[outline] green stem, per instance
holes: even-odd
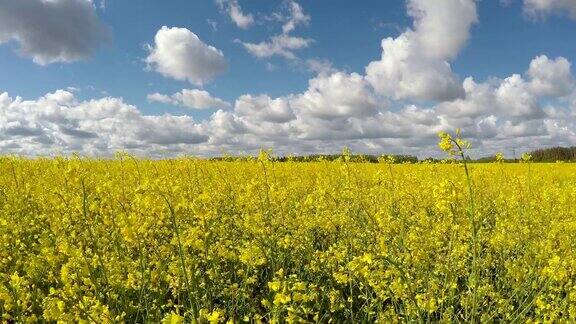
[[[477,263],[478,255],[478,248],[477,244],[478,230],[475,215],[475,206],[474,202],[472,182],[463,149],[455,139],[451,141],[455,144],[462,159],[464,166],[469,196],[469,220],[471,224],[472,236],[471,240],[472,250],[472,257],[471,274],[470,276],[473,280],[471,290],[472,288],[472,309],[471,322],[475,323],[476,321],[478,305],[478,280],[479,282],[478,273],[478,267]]]

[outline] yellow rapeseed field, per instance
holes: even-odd
[[[188,158],[155,161],[136,159],[123,153],[108,161],[76,157],[47,159],[0,158],[0,321],[33,322],[212,322],[344,322],[463,321],[489,322],[576,321],[576,164],[495,163],[487,164],[438,163],[396,164],[384,157],[379,164],[353,163],[345,153],[339,161],[274,162],[264,153],[250,160],[211,161]],[[455,156],[467,145],[444,134],[440,147]]]

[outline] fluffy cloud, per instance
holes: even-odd
[[[533,18],[540,18],[555,13],[560,14],[567,13],[571,18],[576,19],[576,2],[573,0],[524,0],[524,12],[529,16]]]
[[[6,93],[0,94],[0,147],[9,152],[30,155],[40,155],[77,152],[94,155],[108,155],[117,150],[130,150],[144,154],[152,155],[160,152],[207,141],[208,137],[201,133],[201,126],[188,116],[143,116],[136,107],[127,104],[116,98],[105,98],[87,101],[78,101],[71,92],[59,90],[34,100],[24,100],[20,97],[12,98]]]
[[[262,122],[283,123],[291,121],[295,118],[295,114],[290,106],[289,101],[284,98],[279,98],[273,99],[266,95],[255,96],[249,95],[243,95],[238,98],[235,104],[235,113],[239,116],[248,119],[253,122]]]
[[[367,79],[378,92],[384,95],[389,96],[397,100],[406,99],[448,101],[462,96],[463,90],[458,78],[451,70],[450,65],[446,62],[423,57],[418,49],[405,34],[395,39],[389,38],[382,41],[383,54],[380,61],[371,62],[366,69]]]
[[[437,120],[433,110],[409,107],[397,112],[386,111],[386,105],[380,102],[362,75],[352,73],[337,72],[320,75],[310,81],[308,89],[302,93],[272,99],[266,95],[255,96],[247,95],[241,96],[236,102],[234,111],[229,113],[219,112],[213,116],[212,123],[218,121],[218,125],[234,131],[233,135],[220,132],[217,137],[219,143],[238,143],[239,138],[242,143],[267,143],[282,150],[297,152],[320,150],[325,152],[327,148],[339,150],[338,145],[353,144],[349,141],[366,140],[378,140],[386,137],[393,138],[401,138],[431,136],[436,129]],[[341,142],[336,145],[334,141]]]
[[[453,59],[468,40],[470,27],[477,21],[476,4],[474,0],[410,0],[408,3],[409,15],[414,18],[414,26],[396,38],[387,38],[382,41],[382,47],[383,51],[381,60],[370,63],[366,69],[367,79],[379,93],[398,99],[408,99],[446,101],[461,97],[464,91],[458,77],[452,71],[448,60]]]
[[[329,75],[321,75],[309,81],[309,89],[301,95],[294,98],[294,104],[301,114],[322,119],[331,119],[343,117],[364,117],[374,115],[376,111],[377,101],[363,77],[355,73],[349,74],[339,72]]]
[[[543,55],[535,58],[530,64],[528,75],[531,79],[530,84],[530,88],[536,95],[561,97],[570,94],[574,89],[575,85],[575,81],[571,71],[571,63],[565,58],[559,57],[551,61],[547,56]]]
[[[575,82],[570,70],[571,63],[567,59],[560,57],[550,60],[546,55],[536,57],[532,60],[526,73],[527,81],[519,74],[515,74],[504,79],[491,79],[487,82],[478,84],[470,77],[464,80],[463,85],[466,95],[462,98],[438,104],[437,111],[451,119],[474,118],[488,114],[493,114],[521,120],[528,120],[543,117],[544,111],[540,104],[541,98],[545,96],[556,97],[564,97],[574,92]]]
[[[409,15],[415,20],[412,37],[419,47],[429,57],[439,59],[452,59],[457,56],[463,46],[469,38],[471,26],[478,21],[476,9],[476,2],[472,0],[410,0],[408,3]]]
[[[495,110],[496,104],[496,99],[494,93],[494,84],[486,83],[478,84],[470,77],[464,80],[463,85],[466,94],[464,98],[459,98],[455,100],[438,104],[436,110],[441,114],[454,119],[457,118],[474,118],[482,115],[491,113]]]
[[[149,54],[145,61],[149,68],[167,77],[182,81],[188,81],[193,84],[200,86],[210,81],[216,76],[224,72],[227,68],[227,62],[222,52],[216,48],[202,42],[198,36],[186,28],[169,28],[164,26],[156,33],[154,45],[148,46]]]
[[[26,57],[31,57],[35,63],[42,65],[58,62],[68,63],[89,58],[100,46],[110,38],[109,30],[99,20],[92,1],[88,0],[29,0],[7,1],[0,1],[0,44],[13,40],[19,45],[19,52]]]
[[[224,11],[230,18],[234,24],[240,28],[247,29],[254,24],[254,17],[250,14],[245,14],[239,4],[237,0],[216,0],[217,5],[219,6],[220,10]]]
[[[6,93],[0,94],[0,151],[33,155],[77,152],[94,155],[108,155],[117,150],[127,150],[136,154],[148,156],[168,156],[186,153],[205,155],[217,155],[225,151],[233,153],[254,152],[263,147],[273,147],[277,153],[337,153],[344,145],[364,153],[380,153],[387,151],[425,156],[440,154],[436,148],[436,131],[462,128],[465,136],[473,140],[480,155],[504,150],[513,147],[529,149],[533,145],[562,144],[567,145],[576,144],[576,116],[568,101],[557,101],[555,105],[541,109],[527,81],[519,75],[478,84],[468,77],[464,82],[467,97],[430,107],[415,105],[400,106],[397,102],[381,101],[361,75],[338,72],[331,74],[321,75],[311,80],[308,89],[301,93],[275,98],[265,95],[243,95],[236,100],[233,109],[216,110],[209,119],[199,122],[188,116],[146,116],[134,107],[117,98],[105,98],[81,102],[71,92],[59,90],[34,100],[13,99]],[[158,100],[179,101],[178,95],[170,96],[158,96]]]
[[[461,128],[466,136],[474,140],[479,155],[502,151],[510,154],[513,147],[521,151],[549,145],[576,145],[576,117],[570,105],[571,97],[576,95],[576,90],[567,96],[559,97],[560,93],[564,93],[573,81],[558,71],[567,71],[570,63],[561,58],[549,59],[544,56],[539,56],[532,61],[526,74],[527,80],[518,73],[503,79],[492,78],[483,83],[477,83],[470,77],[463,82],[466,93],[464,98],[438,104],[434,109],[442,129],[447,130]],[[552,70],[557,69],[554,76],[545,72],[544,65],[549,65]],[[562,85],[561,79],[568,83]]]
[[[503,109],[502,113],[514,118],[519,118],[523,120],[528,120],[534,118],[542,117],[543,113],[539,106],[537,98],[530,90],[529,86],[521,76],[517,74],[514,74],[504,80],[495,92],[497,101]]]
[[[183,89],[183,90],[172,95],[168,95],[157,93],[148,95],[147,97],[150,102],[158,102],[195,109],[207,109],[211,108],[220,109],[226,109],[231,107],[231,104],[219,98],[214,97],[207,91],[195,89]]]
[[[232,153],[253,153],[261,148],[271,147],[280,154],[293,153],[336,153],[345,145],[358,152],[381,154],[385,152],[439,156],[436,133],[441,130],[451,131],[461,127],[465,136],[473,141],[476,156],[516,148],[520,151],[543,145],[576,145],[576,90],[568,59],[538,56],[529,64],[527,71],[501,78],[490,78],[482,83],[469,77],[462,82],[451,70],[449,61],[455,58],[468,39],[471,26],[476,22],[476,6],[473,0],[409,0],[408,5],[409,15],[414,18],[414,25],[397,37],[383,40],[382,59],[369,64],[364,75],[335,70],[328,62],[310,61],[305,63],[318,72],[304,91],[277,97],[247,94],[238,97],[232,105],[202,90],[186,90],[170,95],[156,93],[149,95],[148,100],[198,109],[216,108],[207,120],[195,121],[191,116],[148,116],[117,98],[106,98],[80,102],[72,92],[60,90],[31,101],[0,94],[0,151],[26,154],[80,151],[87,154],[103,155],[122,149],[148,156],[175,155],[181,153],[218,155],[225,151]],[[159,31],[148,59],[150,67],[172,78],[199,83],[206,82],[214,76],[206,73],[198,79],[198,70],[210,67],[214,55],[217,61],[225,62],[221,52],[201,42],[196,35],[185,29],[169,29],[164,27]],[[290,18],[279,17],[284,29],[280,36],[288,38],[295,27],[304,24],[306,19],[298,18],[289,26]],[[289,47],[287,53],[262,47],[262,57],[279,55],[290,58],[296,56]],[[299,17],[298,9],[293,7],[294,12],[288,17]],[[202,57],[203,63],[190,63]]]

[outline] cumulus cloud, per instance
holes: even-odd
[[[150,102],[158,102],[195,109],[208,109],[212,108],[219,109],[226,109],[231,107],[231,104],[219,98],[213,96],[207,91],[195,89],[183,89],[183,90],[172,95],[168,95],[157,93],[149,94],[147,97]]]
[[[569,94],[575,89],[575,81],[571,71],[571,64],[566,58],[561,57],[551,60],[545,55],[541,55],[532,60],[529,69],[527,73],[531,80],[530,85],[531,90],[537,95],[542,96],[550,96],[561,97]]]
[[[228,64],[221,50],[206,44],[196,34],[185,28],[169,28],[164,25],[157,33],[155,37],[154,44],[148,46],[149,55],[145,60],[149,69],[153,70],[167,77],[182,81],[187,81],[193,84],[200,86],[209,82],[218,75],[226,71]]]
[[[375,140],[387,137],[400,138],[430,136],[437,129],[434,124],[436,120],[433,110],[427,109],[419,110],[413,107],[404,109],[400,112],[387,111],[387,106],[378,100],[363,76],[355,73],[335,72],[335,73],[319,75],[310,81],[308,89],[302,93],[275,98],[264,95],[257,96],[247,95],[241,96],[236,102],[234,112],[214,114],[212,121],[218,115],[218,123],[226,125],[238,133],[231,134],[219,133],[217,137],[218,143],[230,144],[239,140],[244,143],[270,143],[276,148],[300,152],[318,150],[326,152],[327,148],[333,149],[345,142],[369,139]],[[342,142],[336,145],[334,141]]]
[[[266,95],[253,96],[251,95],[243,95],[236,100],[235,107],[235,112],[238,116],[246,118],[253,122],[261,122],[284,123],[291,121],[295,118],[295,114],[290,106],[289,101],[285,98],[279,98],[273,99]]]
[[[523,10],[529,17],[534,18],[542,18],[547,16],[551,14],[568,14],[571,18],[576,19],[576,2],[573,0],[524,0],[524,5]]]
[[[219,6],[220,10],[224,11],[230,18],[234,24],[240,28],[247,29],[254,24],[255,20],[252,14],[245,14],[242,9],[237,0],[216,0],[217,5]]]
[[[398,99],[409,99],[443,101],[451,100],[462,96],[464,91],[458,77],[452,71],[448,61],[456,56],[468,40],[471,26],[477,21],[476,4],[474,0],[409,0],[408,4],[409,14],[414,20],[414,26],[406,31],[396,38],[387,38],[382,41],[382,59],[371,63],[366,68],[367,79],[379,93]]]
[[[570,70],[571,64],[567,59],[560,57],[551,60],[546,55],[541,55],[532,60],[526,73],[527,79],[516,73],[504,79],[497,79],[493,78],[483,83],[477,83],[470,77],[464,80],[463,85],[465,92],[465,96],[449,102],[443,102],[437,105],[437,111],[451,119],[475,118],[487,114],[493,114],[519,120],[527,120],[544,117],[545,111],[541,106],[541,99],[546,96],[567,101],[563,98],[568,96],[574,92],[576,85]]]
[[[464,79],[463,86],[466,94],[464,98],[459,98],[455,100],[438,104],[436,109],[440,114],[454,118],[466,118],[470,117],[474,118],[486,114],[494,112],[496,105],[496,99],[494,93],[494,84],[486,83],[476,83],[472,77]]]
[[[95,10],[94,4],[89,0],[20,0],[16,1],[2,0],[0,4],[0,44],[14,40],[18,45],[18,50],[21,55],[32,58],[35,63],[42,65],[59,62],[68,63],[89,58],[101,45],[110,39],[110,30],[100,22]]]
[[[215,108],[210,118],[198,122],[189,116],[148,116],[119,98],[104,98],[87,101],[79,101],[71,91],[59,90],[34,100],[25,100],[0,93],[0,151],[25,154],[80,151],[89,154],[107,154],[119,149],[150,156],[173,155],[183,153],[218,155],[225,151],[233,153],[253,153],[261,148],[271,147],[280,154],[295,153],[337,153],[345,145],[358,152],[380,154],[385,152],[415,154],[420,156],[439,155],[436,133],[441,130],[451,131],[461,127],[465,136],[474,142],[476,156],[514,148],[531,149],[536,145],[576,145],[576,91],[570,63],[566,58],[538,56],[527,65],[527,70],[505,77],[476,81],[471,76],[461,81],[451,70],[449,62],[455,58],[468,39],[471,26],[476,22],[476,3],[471,0],[409,0],[408,5],[409,14],[414,20],[414,25],[397,37],[383,40],[382,59],[368,65],[364,74],[336,70],[326,61],[302,61],[318,73],[303,91],[276,97],[265,94],[247,94],[240,96],[231,104],[203,90],[183,90],[174,94],[149,94],[148,100],[197,109]],[[170,77],[201,84],[215,76],[202,70],[210,66],[214,56],[225,62],[221,52],[201,42],[196,35],[185,29],[170,29],[165,27],[160,30],[148,60],[150,67]],[[285,27],[280,36],[290,37],[293,27]],[[276,56],[295,57],[278,50],[272,51]],[[189,63],[200,57],[203,63]],[[294,26],[305,24],[301,18]]]
[[[476,2],[473,0],[410,0],[408,3],[408,13],[414,20],[413,35],[419,47],[430,57],[440,59],[452,59],[456,57],[469,38],[471,26],[478,21],[476,9]]]
[[[520,150],[528,150],[548,145],[576,145],[576,117],[570,105],[571,97],[576,95],[573,86],[573,81],[568,73],[561,73],[569,70],[570,62],[564,62],[563,58],[549,59],[544,56],[539,56],[532,61],[526,73],[526,79],[519,74],[515,74],[503,79],[492,78],[483,83],[476,83],[471,77],[464,80],[465,97],[449,102],[439,103],[434,109],[442,129],[449,130],[461,128],[466,136],[474,140],[480,154],[485,154],[509,150],[514,147]],[[548,68],[555,72],[546,74]],[[566,91],[572,89],[570,94],[565,95]]]
[[[233,153],[254,152],[263,147],[273,147],[277,153],[334,153],[347,146],[359,152],[380,154],[385,151],[423,156],[440,154],[436,148],[436,131],[462,128],[466,137],[473,140],[480,153],[486,154],[512,147],[522,148],[553,143],[576,144],[576,117],[569,101],[556,101],[555,105],[541,109],[527,81],[517,74],[504,79],[494,79],[484,83],[476,83],[471,77],[464,80],[467,97],[429,107],[413,104],[403,105],[397,102],[382,101],[372,90],[363,76],[354,73],[337,72],[312,78],[307,90],[300,93],[274,98],[267,95],[243,95],[238,98],[231,109],[218,109],[205,121],[196,121],[191,117],[170,115],[148,116],[119,98],[104,98],[80,102],[70,91],[59,90],[34,100],[10,97],[7,93],[0,94],[0,151],[28,155],[78,152],[94,155],[108,155],[117,150],[126,150],[143,156],[168,156],[186,153],[205,155],[217,155],[225,151]],[[158,95],[156,99],[179,104],[183,102],[178,95]]]
[[[383,56],[380,61],[371,62],[366,69],[367,79],[378,92],[384,95],[389,96],[397,100],[406,99],[446,101],[462,96],[463,90],[459,79],[452,71],[450,66],[447,62],[430,59],[422,56],[409,38],[404,35],[395,39],[389,38],[382,41]]]
[[[152,154],[182,146],[197,144],[207,141],[207,136],[201,133],[201,126],[188,116],[149,116],[141,114],[136,107],[125,103],[119,98],[105,98],[87,101],[78,101],[71,92],[59,90],[34,100],[24,100],[20,97],[12,98],[6,93],[0,94],[0,147],[9,147],[12,153],[31,155],[41,155],[77,152],[94,155],[108,155],[117,150],[127,149],[146,154]]]
[[[497,101],[503,109],[502,113],[515,118],[520,118],[524,120],[540,117],[543,115],[543,111],[540,109],[537,98],[530,90],[529,86],[523,78],[519,74],[514,74],[504,80],[495,92]]]
[[[301,114],[324,119],[330,119],[342,117],[364,117],[372,115],[376,112],[377,102],[376,98],[370,90],[368,84],[361,75],[355,73],[351,74],[347,74],[342,72],[338,72],[330,75],[321,75],[309,81],[309,89],[301,95],[294,98],[294,104]]]

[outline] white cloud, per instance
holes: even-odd
[[[0,44],[14,40],[18,45],[20,54],[32,58],[34,62],[40,65],[45,65],[58,62],[68,63],[89,58],[101,45],[110,39],[109,29],[100,22],[95,10],[94,4],[89,0],[20,0],[16,1],[0,1]]]
[[[408,5],[409,15],[415,19],[414,26],[414,30],[412,35],[421,50],[424,51],[426,56],[438,59],[454,59],[469,39],[471,26],[478,21],[475,0],[409,0]]]
[[[382,41],[382,47],[383,51],[381,60],[370,63],[366,69],[367,79],[379,93],[398,99],[408,99],[446,101],[461,97],[464,93],[458,77],[453,73],[448,61],[456,56],[468,40],[471,26],[477,21],[476,4],[474,0],[409,0],[408,5],[410,16],[415,19],[413,28],[408,30],[396,38],[387,38]]]
[[[174,94],[149,94],[148,100],[197,109],[216,108],[209,119],[198,122],[189,116],[148,116],[117,98],[104,98],[82,102],[69,91],[60,90],[29,101],[0,94],[0,151],[27,154],[41,154],[77,151],[87,154],[103,155],[122,149],[138,154],[157,156],[191,153],[205,155],[218,155],[225,151],[232,153],[254,152],[263,147],[270,147],[280,154],[291,153],[335,153],[347,146],[359,152],[380,154],[384,152],[438,156],[436,131],[461,128],[465,136],[473,141],[477,154],[488,154],[514,147],[519,151],[541,145],[576,145],[576,91],[569,61],[564,58],[535,57],[526,72],[479,82],[470,77],[461,82],[449,65],[468,40],[471,26],[476,22],[476,6],[473,0],[409,0],[408,10],[415,24],[397,37],[383,40],[382,60],[370,63],[364,74],[337,71],[328,61],[312,60],[295,60],[318,73],[303,92],[274,97],[267,94],[238,96],[233,105],[202,90],[183,90]],[[220,51],[205,44],[189,30],[164,27],[159,31],[147,61],[151,69],[173,78],[199,84],[207,82],[225,69],[225,59]],[[297,59],[294,51],[309,45],[266,46],[270,40],[255,50],[261,57],[280,56]],[[305,24],[301,19],[291,27],[287,23],[294,14],[276,18],[286,32],[275,36],[290,44],[294,27]]]
[[[543,96],[550,96],[561,97],[569,94],[575,89],[575,81],[571,71],[571,64],[566,58],[560,57],[553,60],[549,59],[546,55],[541,55],[532,60],[529,69],[527,73],[530,78],[530,88],[536,95]]]
[[[215,0],[221,11],[227,12],[226,13],[238,28],[247,29],[254,24],[254,17],[250,14],[245,14],[239,4],[237,0]]]
[[[342,72],[338,72],[330,75],[321,75],[309,81],[309,89],[301,95],[294,97],[293,104],[303,116],[304,115],[325,119],[329,119],[345,117],[364,117],[374,115],[376,111],[377,101],[375,97],[369,88],[368,84],[361,75],[355,73],[351,74],[347,74]]]
[[[436,132],[460,127],[480,153],[488,154],[514,146],[520,150],[538,145],[557,144],[576,145],[576,117],[567,101],[545,108],[545,115],[534,101],[527,82],[519,74],[486,83],[476,83],[470,78],[465,80],[466,97],[448,105],[444,103],[431,107],[415,105],[398,106],[401,103],[384,101],[372,92],[362,75],[337,72],[312,79],[308,89],[301,93],[275,98],[265,95],[243,95],[236,100],[233,110],[216,110],[208,120],[197,122],[189,116],[148,116],[117,98],[104,98],[80,102],[71,92],[59,90],[34,100],[13,99],[5,93],[0,94],[0,151],[27,155],[69,153],[75,151],[92,155],[108,155],[117,150],[127,150],[135,154],[150,156],[171,156],[183,153],[206,155],[218,155],[225,151],[233,153],[254,152],[263,147],[273,147],[277,153],[299,153],[338,152],[344,145],[363,153],[395,152],[423,156],[440,154],[436,147]],[[177,95],[157,95],[154,99],[182,105],[182,99]],[[482,103],[490,104],[489,108],[483,108]]]
[[[284,34],[273,36],[270,40],[257,43],[240,42],[249,53],[259,58],[266,58],[274,56],[280,56],[289,59],[296,59],[294,51],[308,47],[313,41],[312,39],[291,36]]]
[[[458,128],[466,129],[469,136],[481,138],[495,136],[500,125],[505,122],[515,125],[526,121],[542,119],[546,116],[539,103],[538,97],[531,92],[529,85],[520,75],[516,74],[502,80],[493,79],[488,82],[478,84],[471,78],[467,78],[464,82],[466,97],[449,102],[444,102],[437,105],[435,109],[442,122],[444,128],[448,130]]]
[[[406,99],[448,101],[462,96],[464,92],[458,77],[452,72],[450,66],[447,62],[430,59],[421,55],[419,50],[405,34],[395,39],[389,38],[382,41],[383,54],[381,60],[372,62],[366,68],[367,79],[378,92],[384,95],[389,96],[397,100]]]
[[[270,20],[283,22],[282,33],[271,37],[268,40],[256,43],[246,42],[235,40],[242,45],[249,53],[259,58],[268,58],[274,56],[280,56],[290,60],[297,59],[294,51],[303,49],[309,47],[314,41],[313,39],[289,35],[297,26],[308,24],[311,19],[309,15],[305,14],[302,7],[296,2],[292,0],[286,3],[287,14],[275,12]]]
[[[187,81],[193,84],[200,86],[209,82],[216,76],[222,73],[226,70],[228,65],[223,53],[215,47],[208,45],[201,41],[197,35],[185,28],[169,28],[164,26],[156,33],[154,45],[148,46],[149,54],[145,61],[149,68],[167,77],[182,81]]]
[[[476,118],[488,114],[495,114],[502,117],[509,118],[519,121],[543,117],[544,111],[540,104],[540,99],[545,96],[549,96],[553,98],[567,96],[575,91],[575,82],[570,70],[571,63],[564,58],[560,57],[553,60],[542,54],[531,61],[527,74],[528,80],[524,79],[521,75],[515,74],[502,80],[496,79],[491,79],[487,82],[478,84],[471,78],[465,79],[463,83],[466,95],[462,98],[438,104],[437,111],[446,118],[452,120],[470,118]],[[547,109],[552,112],[557,113],[551,108]]]
[[[207,123],[211,132],[212,136],[211,140],[217,142],[223,138],[234,136],[240,134],[244,134],[246,131],[246,127],[245,125],[236,114],[228,111],[218,110],[213,114],[211,118]]]
[[[163,94],[158,93],[154,93],[152,94],[148,94],[146,99],[150,102],[157,102],[165,104],[178,105],[180,104],[171,96]]]
[[[285,22],[282,27],[282,30],[284,34],[290,33],[292,31],[299,25],[304,25],[308,24],[311,19],[310,16],[305,13],[302,7],[298,3],[294,1],[290,1],[287,5],[289,9],[289,14],[285,19],[284,17]],[[283,17],[281,14],[279,17]]]
[[[543,123],[541,120],[532,120],[530,121],[525,121],[518,123],[514,123],[510,121],[506,121],[501,127],[499,134],[503,137],[514,138],[539,136],[546,135],[547,133]]]
[[[485,114],[492,113],[495,109],[497,104],[494,92],[495,90],[493,84],[485,83],[478,84],[470,77],[464,80],[463,85],[466,94],[464,98],[459,98],[453,101],[440,103],[437,107],[438,112],[443,115],[449,116],[452,118],[465,118],[470,117],[474,118]]]
[[[511,117],[520,118],[523,120],[540,117],[543,115],[543,111],[540,109],[537,98],[529,89],[529,85],[524,81],[520,75],[515,74],[505,79],[495,92],[497,101],[503,110],[503,113]]]
[[[108,155],[117,150],[127,149],[143,154],[157,154],[165,150],[183,149],[187,146],[207,141],[208,137],[201,133],[201,126],[188,116],[149,116],[141,114],[136,107],[127,104],[117,98],[105,98],[87,101],[78,101],[71,92],[59,90],[34,100],[24,100],[18,97],[13,99],[6,93],[0,94],[0,147],[11,146],[10,152],[29,155],[39,155],[77,152],[94,155]]]
[[[158,93],[148,95],[147,97],[150,102],[158,102],[185,107],[193,109],[207,109],[211,108],[218,109],[227,109],[231,107],[231,104],[219,98],[214,97],[207,91],[195,89],[183,89],[183,90],[170,96]]]
[[[266,95],[253,96],[251,95],[243,95],[236,100],[235,107],[235,112],[238,116],[246,118],[253,122],[261,121],[276,123],[285,123],[294,119],[295,117],[294,113],[288,101],[284,98],[273,99]]]
[[[534,18],[542,18],[547,16],[551,14],[568,14],[571,18],[576,19],[576,1],[572,0],[524,0],[524,11],[529,17]]]

